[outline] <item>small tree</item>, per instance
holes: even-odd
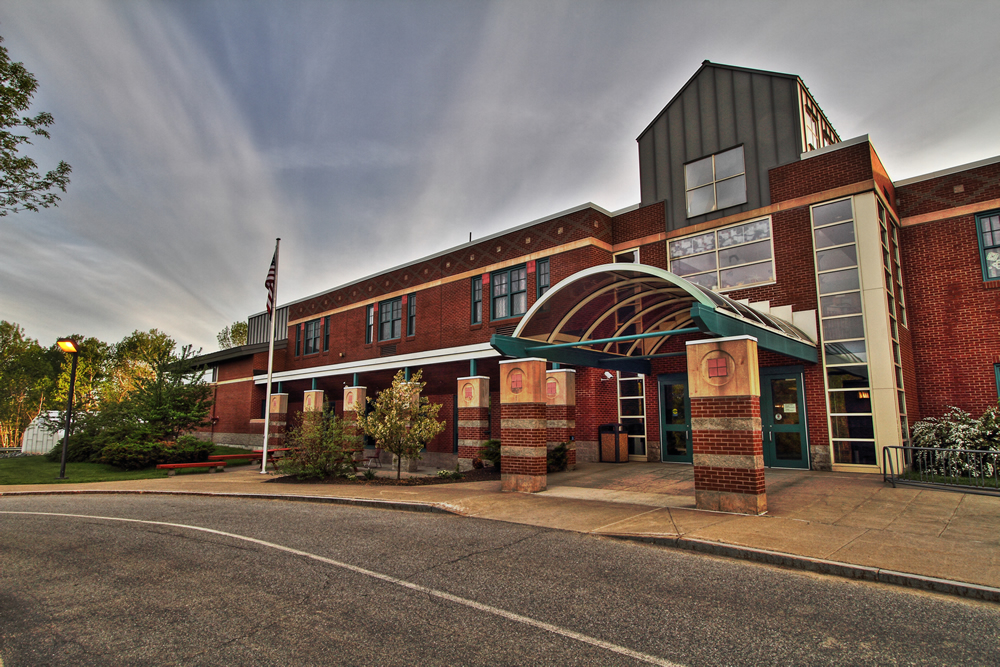
[[[327,409],[323,412],[313,412],[299,413],[298,423],[287,432],[286,440],[293,449],[288,456],[277,460],[276,465],[283,473],[297,476],[301,479],[308,478],[325,478],[335,476],[342,476],[356,469],[354,454],[362,448],[361,438],[352,434],[348,425],[331,410]]]
[[[421,380],[421,372],[416,372],[409,381],[405,380],[403,371],[399,371],[395,376],[390,387],[380,392],[375,399],[368,398],[373,410],[364,415],[364,406],[357,405],[358,427],[363,433],[376,441],[379,446],[397,457],[397,480],[401,477],[402,458],[419,458],[422,448],[445,428],[445,424],[436,419],[441,406],[430,402],[419,394],[425,385]]]

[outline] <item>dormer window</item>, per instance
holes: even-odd
[[[738,147],[707,157],[685,165],[685,182],[687,213],[688,218],[746,203],[747,199],[744,154],[743,145]]]

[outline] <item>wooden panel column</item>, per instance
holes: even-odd
[[[545,386],[546,361],[542,359],[528,358],[500,362],[501,394],[501,474],[503,491],[535,492],[545,490],[547,481],[547,428]]]
[[[360,462],[364,460],[363,443],[361,433],[357,426],[357,417],[359,410],[363,414],[366,404],[366,386],[344,386],[344,400],[343,417],[345,422],[344,431],[346,436],[357,438],[356,446],[357,450],[354,455],[354,462]]]
[[[575,370],[567,369],[554,369],[546,371],[546,385],[547,448],[551,449],[562,443],[567,443],[567,469],[572,470],[576,469],[575,422]]]
[[[268,449],[284,447],[287,424],[288,393],[272,393],[270,399],[270,421],[268,433]]]
[[[748,336],[687,342],[687,362],[691,408],[691,418],[696,506],[701,509],[757,515],[767,512],[766,500],[760,410],[759,366],[756,339]]]
[[[473,466],[473,459],[479,457],[485,444],[490,438],[489,403],[489,377],[481,376],[460,377],[457,382],[458,390],[458,462],[461,470],[470,470]]]
[[[303,407],[303,412],[321,412],[324,410],[325,394],[323,390],[308,390],[304,392]]]

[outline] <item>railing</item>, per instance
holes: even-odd
[[[1000,451],[932,448],[905,446],[890,446],[883,449],[883,478],[895,488],[897,484],[935,488],[941,488],[968,493],[1000,496]]]

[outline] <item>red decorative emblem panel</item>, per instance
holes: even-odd
[[[708,372],[709,377],[723,377],[728,376],[728,369],[726,357],[720,357],[707,360]]]

